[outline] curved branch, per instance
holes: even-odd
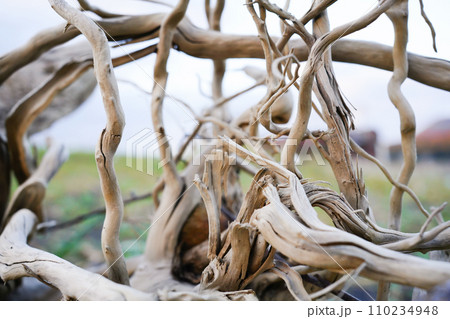
[[[116,14],[105,11],[102,9],[92,5],[86,0],[78,0],[78,2],[83,10],[92,12],[99,16],[99,17],[106,18],[113,18],[120,17],[123,15],[117,14]]]
[[[208,235],[209,247],[207,256],[211,261],[216,257],[219,251],[220,247],[220,208],[219,201],[221,202],[222,198],[217,195],[222,193],[221,186],[220,166],[214,165],[208,160],[205,164],[205,168],[202,181],[197,174],[194,179],[194,183],[198,189],[203,199],[208,217],[208,224],[209,228]],[[216,179],[220,179],[217,184]],[[215,188],[219,185],[219,189]]]
[[[256,210],[251,219],[250,223],[258,229],[267,241],[283,254],[302,264],[327,269],[335,272],[344,273],[357,268],[365,261],[366,267],[361,271],[362,275],[375,280],[388,280],[402,284],[411,285],[428,289],[440,284],[450,276],[450,268],[448,263],[424,260],[420,258],[403,254],[375,245],[349,233],[336,229],[327,231],[312,229],[295,220],[292,216],[290,210],[280,202],[276,189],[270,184],[264,189],[264,193],[270,202],[267,206]],[[308,219],[297,207],[297,213],[303,218]],[[306,196],[303,189],[299,189],[299,195]],[[306,205],[305,210],[310,210]]]
[[[34,213],[26,209],[22,209],[15,214],[0,237],[0,277],[4,282],[26,276],[34,277],[46,284],[60,290],[66,300],[157,300],[156,295],[142,292],[127,286],[115,283],[98,274],[91,273],[72,264],[67,261],[47,252],[28,246],[26,242],[34,227],[37,219]]]
[[[415,132],[416,128],[415,117],[413,109],[401,91],[401,84],[406,80],[408,66],[406,48],[408,40],[408,29],[407,25],[408,19],[408,0],[400,0],[386,12],[394,27],[395,35],[395,40],[393,52],[394,71],[388,85],[388,93],[391,101],[397,109],[400,117],[401,141],[403,159],[403,163],[397,181],[401,184],[407,185],[411,178],[415,168],[417,158]],[[401,222],[402,200],[404,191],[401,188],[395,187],[391,190],[390,203],[389,227],[396,230],[400,230]]]
[[[424,7],[423,0],[419,0],[421,12],[422,17],[429,27],[431,34],[432,38],[433,46],[434,51],[437,52],[436,39],[436,34],[435,30],[424,9]]]
[[[29,209],[36,213],[36,215],[39,221],[43,221],[44,219],[41,206],[45,195],[48,183],[61,166],[68,158],[68,153],[64,147],[60,144],[51,142],[49,149],[48,149],[38,167],[27,180],[16,189],[7,207],[0,226],[0,230],[4,228],[13,214],[14,214],[19,210],[24,208]]]
[[[360,18],[356,20],[336,28],[327,33],[317,40],[312,47],[304,70],[300,80],[300,91],[298,105],[298,112],[289,134],[288,139],[296,141],[297,146],[305,134],[311,113],[312,103],[312,91],[314,76],[317,70],[320,66],[321,59],[326,49],[338,39],[361,29],[365,27],[374,21],[391,6],[394,0],[387,0],[382,2],[379,6]],[[281,157],[284,164],[292,172],[296,172],[294,157],[297,149],[286,143],[282,150]]]
[[[256,58],[260,59],[264,57],[259,38],[255,36],[246,36],[226,34],[209,30],[203,30],[193,25],[188,19],[184,18],[176,29],[173,39],[179,50],[194,57],[211,59],[246,58]],[[76,28],[70,27],[64,32],[65,24],[39,32],[24,45],[0,57],[0,84],[4,82],[9,76],[22,67],[35,60],[41,55],[52,48],[67,42],[81,34]],[[365,65],[389,71],[393,71],[392,52],[392,47],[368,41],[339,39],[332,46],[332,57],[335,61]],[[108,34],[108,38],[112,41],[111,37],[116,41],[139,38],[145,35],[147,39],[156,38],[166,14],[150,14],[152,15],[130,16],[96,21]],[[408,59],[409,69],[408,74],[409,78],[430,86],[450,91],[450,62],[445,60],[425,57],[411,53],[408,53]],[[302,40],[291,40],[288,48],[293,50],[299,61],[305,61],[308,56],[308,48]]]
[[[23,183],[31,174],[34,168],[30,167],[28,158],[23,142],[26,133],[29,127],[39,114],[41,114],[51,103],[56,95],[75,81],[92,65],[92,61],[89,59],[82,61],[73,61],[66,64],[61,68],[47,81],[40,86],[34,89],[23,98],[11,109],[5,122],[6,133],[7,135],[12,168],[19,183]]]
[[[163,125],[162,114],[162,110],[165,94],[165,90],[168,76],[167,67],[167,63],[171,48],[175,30],[177,26],[183,18],[188,6],[189,0],[180,0],[177,5],[170,14],[166,17],[162,23],[159,36],[160,40],[157,47],[157,55],[154,70],[154,84],[152,92],[152,99],[151,106],[154,131],[158,133],[158,143],[161,158],[167,162],[163,167],[163,178],[166,185],[175,190],[181,188],[181,181],[176,170],[175,164],[173,160],[170,148]]]
[[[359,155],[369,160],[378,166],[390,183],[394,186],[409,194],[420,210],[424,215],[427,219],[430,215],[429,212],[424,208],[418,197],[411,188],[406,185],[400,183],[395,180],[385,166],[375,157],[369,154],[352,139],[350,137],[350,145],[353,150]],[[442,222],[442,218],[439,214],[435,217],[439,223]]]
[[[102,251],[109,267],[108,277],[115,282],[129,284],[128,274],[120,245],[119,236],[120,225],[123,217],[123,203],[114,167],[113,158],[121,139],[123,128],[125,124],[124,117],[110,55],[107,39],[102,30],[90,19],[79,11],[70,6],[63,0],[48,0],[54,10],[71,24],[77,27],[89,41],[93,50],[94,68],[101,92],[107,120],[106,127],[101,134],[96,150],[96,162],[101,182],[101,186],[106,208],[106,212],[102,235]]]
[[[0,133],[0,171],[4,173],[0,177],[0,220],[2,220],[8,203],[10,193],[11,181],[11,175],[10,173],[11,169],[10,158],[8,150],[8,145],[4,140]]]
[[[286,264],[284,262],[276,261],[275,266],[271,269],[269,271],[274,273],[284,280],[288,288],[292,295],[296,300],[311,301],[312,298],[309,296],[303,285],[303,282],[301,277],[297,272],[292,269]]]
[[[226,67],[225,60],[217,59],[213,60],[214,68],[213,74],[212,89],[212,98],[216,101],[222,98],[223,94],[222,85]],[[225,0],[217,0],[214,7],[212,12],[210,8],[208,10],[209,4],[205,3],[205,10],[210,11],[207,14],[208,21],[210,29],[216,31],[220,31],[220,22],[222,13],[224,9]]]

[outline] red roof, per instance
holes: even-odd
[[[416,140],[418,152],[423,152],[439,150],[450,150],[450,119],[446,119],[437,122],[424,131],[417,135]]]

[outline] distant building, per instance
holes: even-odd
[[[350,136],[359,146],[372,156],[376,156],[377,140],[377,133],[372,130],[370,131],[351,131]],[[310,140],[303,140],[298,145],[297,151],[299,154],[304,146],[309,147],[313,147],[314,143]],[[273,143],[282,147],[286,142],[287,137],[283,136],[274,141]],[[328,148],[326,142],[322,139],[317,140],[324,150],[324,151],[328,152]],[[352,152],[353,157],[356,154]]]
[[[437,122],[416,136],[417,152],[418,160],[425,160],[429,159],[436,160],[450,160],[450,119],[446,119]],[[402,158],[401,144],[397,144],[390,147],[389,151],[391,160],[398,160]]]
[[[362,148],[368,153],[373,156],[376,156],[376,152],[377,134],[375,131],[371,130],[372,131],[354,131],[350,132],[350,137]]]

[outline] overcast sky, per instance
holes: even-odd
[[[355,108],[355,122],[358,129],[375,129],[379,134],[381,143],[386,145],[398,142],[400,137],[398,113],[388,99],[386,87],[392,73],[377,69],[349,64],[335,63],[336,76],[343,92]],[[64,21],[54,12],[46,0],[0,0],[0,10],[3,14],[0,23],[0,55],[5,53],[22,44],[40,30],[60,24]],[[34,140],[39,143],[47,136],[57,137],[73,150],[93,150],[105,121],[100,95],[97,89],[87,102],[71,115],[57,122],[48,130],[38,135]],[[424,0],[426,12],[436,28],[438,53],[433,52],[430,31],[420,15],[419,0],[411,0],[409,7],[410,13],[409,28],[410,34],[408,48],[410,52],[450,60],[450,24],[448,16],[450,9],[450,0]],[[169,80],[167,90],[168,94],[187,102],[198,112],[210,105],[210,100],[201,95],[198,88],[199,78],[204,92],[208,92],[212,70],[210,61],[193,58],[174,50],[169,59]],[[418,133],[439,119],[450,118],[450,92],[432,88],[408,79],[402,89],[415,111]],[[145,128],[151,128],[150,107],[150,98],[129,84],[118,82],[127,124],[124,133],[125,140]],[[227,0],[222,21],[222,32],[238,34],[256,34],[255,26],[242,0]],[[165,103],[164,121],[174,144],[179,144],[182,136],[189,133],[195,125],[188,113],[176,102],[168,98]],[[340,0],[329,9],[330,21],[333,27],[343,24],[365,13],[378,2],[373,0]],[[154,55],[115,69],[117,78],[132,81],[151,91]],[[225,96],[238,91],[254,83],[241,70],[246,64],[265,68],[262,60],[241,59],[227,61],[228,72],[225,78]],[[153,5],[142,1],[122,0],[90,0],[95,4],[111,11],[117,10],[122,13],[139,14],[167,11],[165,7]],[[392,45],[393,41],[392,25],[387,17],[383,15],[369,27],[348,37],[352,39],[362,39]],[[234,115],[255,104],[265,92],[265,88],[260,88],[232,102],[230,106]],[[206,27],[202,0],[191,0],[187,15],[197,26]],[[292,1],[291,12],[299,18],[308,8],[309,1]],[[279,24],[277,18],[270,16],[268,23],[271,34],[279,35]],[[313,117],[309,128],[314,129],[323,127],[317,117]],[[129,47],[115,49],[114,55],[123,55],[125,50],[129,52]],[[285,1],[272,1],[282,6]],[[166,1],[173,4],[177,1]],[[125,149],[121,144],[121,152]]]

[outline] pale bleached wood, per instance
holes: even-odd
[[[223,90],[222,85],[225,72],[225,60],[215,59],[213,61],[214,69],[213,73],[212,92],[212,96],[215,101],[220,100],[223,96]],[[207,18],[210,29],[216,31],[222,30],[220,26],[222,13],[224,9],[225,0],[218,0],[212,9],[205,5],[205,10],[207,13]]]
[[[290,211],[280,202],[276,200],[274,189],[264,192],[270,199],[270,204],[256,211],[252,218],[251,224],[257,227],[267,241],[285,255],[300,263],[315,267],[323,268],[342,273],[348,272],[359,267],[362,262],[368,264],[361,273],[363,276],[377,280],[386,280],[408,285],[412,283],[416,286],[428,289],[446,280],[450,274],[450,268],[447,263],[430,261],[392,251],[375,245],[351,234],[337,230],[325,232],[311,229],[295,221],[290,215]],[[410,270],[406,273],[404,269]],[[282,238],[279,234],[283,234]]]
[[[408,0],[399,1],[387,11],[387,15],[390,19],[394,27],[395,35],[395,40],[393,50],[393,58],[394,68],[393,73],[388,85],[388,93],[390,99],[398,111],[400,119],[401,143],[402,147],[403,161],[397,181],[402,184],[407,185],[412,176],[415,168],[417,156],[415,135],[416,125],[414,112],[410,104],[401,91],[401,85],[406,80],[408,71],[407,53],[406,48],[408,40]],[[393,229],[399,230],[401,225],[401,217],[403,193],[404,191],[400,188],[394,187],[391,192],[390,203],[389,227]]]
[[[205,166],[205,172],[203,176],[203,182],[197,175],[194,181],[200,193],[205,204],[206,210],[208,215],[209,235],[209,244],[208,255],[207,255],[210,260],[214,259],[217,255],[220,245],[220,211],[214,191],[214,187],[212,183],[213,178],[212,173],[211,163],[209,161]],[[221,202],[221,197],[219,199]]]
[[[328,49],[323,55],[323,66],[319,66],[316,75],[317,83],[313,86],[313,90],[322,107],[322,112],[319,113],[327,125],[329,133],[324,136],[329,154],[326,158],[328,159],[339,187],[340,192],[342,192],[349,204],[355,209],[360,209],[369,215],[371,219],[374,219],[371,208],[367,200],[366,196],[364,183],[353,163],[349,147],[349,131],[354,128],[353,115],[344,98],[341,93],[334,71],[331,54]],[[313,32],[316,39],[331,33],[327,11],[323,11],[313,22]],[[340,160],[333,160],[336,158],[340,158]]]
[[[416,130],[415,115],[413,110],[409,102],[403,94],[401,90],[401,86],[406,79],[408,71],[407,52],[406,48],[408,40],[408,0],[398,0],[386,13],[393,25],[395,36],[393,50],[393,61],[394,67],[392,76],[388,84],[388,94],[391,101],[397,109],[400,117],[401,147],[402,149],[403,161],[397,180],[401,184],[407,185],[412,177],[416,165],[417,157],[415,131]],[[400,230],[401,224],[402,202],[404,190],[393,186],[390,196],[390,207],[388,221],[388,225],[390,229]],[[378,285],[377,300],[389,300],[390,283],[382,281]]]
[[[105,219],[102,232],[102,251],[109,266],[108,275],[110,279],[118,283],[129,284],[129,279],[119,240],[119,232],[123,214],[123,203],[119,186],[114,168],[113,158],[121,139],[125,122],[114,72],[107,40],[103,31],[89,18],[62,0],[49,0],[52,8],[68,22],[78,28],[88,40],[93,50],[94,68],[101,92],[107,120],[106,126],[101,135],[96,150],[96,162],[101,182],[101,186],[106,208]]]
[[[179,1],[177,5],[172,11],[164,20],[161,25],[161,29],[159,34],[160,40],[157,47],[158,52],[155,63],[153,79],[154,81],[151,106],[153,127],[158,136],[157,137],[160,154],[160,158],[167,162],[163,165],[163,176],[166,186],[177,193],[181,188],[181,182],[176,170],[175,164],[173,160],[169,143],[163,126],[162,113],[163,102],[166,93],[165,91],[168,75],[167,68],[167,64],[174,35],[175,30],[177,26],[183,18],[189,2],[188,0]]]
[[[174,35],[174,41],[180,50],[192,56],[209,59],[246,58],[263,58],[263,52],[258,38],[254,36],[242,36],[225,34],[196,28],[186,17],[180,24],[180,31]],[[45,52],[72,39],[80,34],[76,28],[70,27],[63,33],[65,25],[61,25],[40,32],[24,45],[4,55],[0,60],[0,83],[7,79],[10,75],[20,68],[36,59]],[[333,60],[343,62],[365,65],[391,71],[393,70],[392,55],[392,47],[368,41],[339,39],[333,46],[332,51]],[[159,13],[150,15],[128,16],[98,21],[99,25],[103,28],[117,41],[124,39],[138,38],[143,34],[150,34],[149,38],[154,38],[158,36],[158,30],[165,16]],[[450,63],[445,60],[425,57],[412,53],[408,53],[409,70],[408,77],[425,84],[445,90],[450,91]],[[289,47],[300,61],[305,61],[308,56],[307,46],[300,40],[293,40],[289,43]],[[318,10],[312,10],[311,14],[317,14]]]
[[[142,292],[124,285],[115,283],[98,274],[93,273],[82,269],[50,253],[37,249],[31,247],[27,245],[27,238],[31,233],[36,223],[37,219],[34,213],[26,209],[22,209],[15,214],[0,237],[0,277],[4,282],[26,276],[34,277],[47,284],[60,290],[65,299],[72,300],[157,300],[157,295]]]
[[[4,173],[0,177],[0,220],[2,220],[8,203],[10,192],[11,176],[9,172],[11,171],[10,164],[9,154],[7,144],[0,134],[0,171]]]
[[[246,279],[247,269],[253,239],[252,230],[248,225],[243,225],[235,223],[231,229],[227,237],[230,243],[230,249],[223,258],[219,257],[214,258],[205,269],[202,274],[200,285],[200,290],[215,289],[222,291],[231,291],[238,290],[242,282]]]
[[[0,229],[4,229],[11,217],[19,210],[24,208],[29,209],[36,213],[37,219],[42,222],[45,218],[42,211],[42,205],[45,195],[48,183],[61,166],[68,158],[68,153],[64,146],[58,143],[50,141],[50,146],[36,169],[29,178],[16,189],[6,208],[2,221]]]
[[[221,244],[220,217],[223,197],[227,195],[228,174],[231,160],[228,155],[221,150],[214,150],[207,156],[211,159],[206,162],[202,180],[196,175],[194,182],[198,189],[202,197],[208,215],[209,235],[209,243],[208,258],[211,260],[215,258],[219,252]]]
[[[0,62],[0,80],[50,47],[69,41],[79,33],[73,31],[77,26],[93,43],[95,60],[106,61],[104,70],[96,64],[96,70],[103,93],[114,101],[105,100],[108,122],[100,140],[97,156],[102,188],[107,206],[107,215],[101,242],[120,248],[118,233],[123,208],[112,161],[124,125],[112,68],[157,51],[154,73],[155,86],[152,92],[152,118],[163,160],[163,176],[154,193],[164,188],[158,208],[152,218],[144,254],[133,267],[132,287],[153,298],[171,300],[243,300],[254,299],[253,291],[241,290],[251,286],[267,270],[278,273],[287,282],[287,290],[280,284],[271,297],[276,298],[289,291],[295,298],[304,300],[324,294],[334,299],[341,295],[334,290],[349,278],[349,274],[358,274],[379,281],[389,281],[429,289],[450,276],[449,264],[424,260],[400,252],[443,250],[450,245],[450,221],[426,231],[431,220],[444,206],[437,208],[425,222],[419,233],[413,234],[382,228],[376,224],[367,196],[362,171],[353,165],[349,132],[354,126],[351,111],[344,99],[333,71],[333,58],[360,62],[394,69],[394,79],[399,73],[398,63],[392,63],[392,52],[375,49],[371,44],[354,53],[360,43],[339,38],[367,26],[386,10],[402,0],[383,0],[373,10],[352,22],[331,31],[326,9],[336,1],[330,0],[313,0],[310,10],[299,19],[289,12],[265,0],[247,1],[247,7],[257,27],[259,37],[227,35],[219,31],[220,17],[224,2],[219,0],[212,11],[210,0],[204,1],[211,30],[201,30],[184,18],[188,1],[181,0],[166,14],[109,18],[98,21],[98,27],[78,11],[69,12],[69,16],[76,18],[63,35],[43,34],[43,39],[33,39],[34,49],[27,45],[14,52],[24,60],[17,62],[7,54]],[[224,71],[223,64],[216,62],[213,82],[214,104],[199,116],[181,99],[200,124],[182,147],[181,155],[197,133],[206,138],[226,137],[210,146],[206,155],[223,154],[221,159],[202,158],[200,163],[190,164],[181,173],[174,167],[179,157],[172,159],[162,115],[170,50],[172,46],[185,53],[222,62],[229,57],[253,57],[266,59],[266,73],[254,79],[267,78],[267,94],[256,106],[244,109],[237,120],[229,119],[221,88]],[[322,147],[321,152],[330,163],[342,195],[303,178],[293,160],[302,142],[311,138],[317,146],[320,138],[327,143],[329,155]],[[158,38],[160,43],[118,58],[111,63],[107,41],[101,27],[125,45]],[[298,115],[293,125],[277,126],[287,121],[292,113],[288,102],[281,108],[279,120],[274,101],[281,101],[291,85],[300,91]],[[256,166],[244,169],[252,174],[253,180],[245,199],[241,204],[242,191],[238,184],[238,169],[228,165],[228,152],[236,155],[239,169],[249,162]],[[281,39],[272,37],[265,25],[268,15],[278,16],[283,22]],[[308,130],[309,116],[313,107],[327,126],[327,132],[312,132]],[[434,66],[443,66],[436,74],[432,67],[425,71],[411,64],[411,69],[419,70],[430,82],[449,73],[440,61],[432,61]],[[313,276],[297,274],[295,266],[303,272],[315,272],[326,284],[320,292],[310,286]],[[126,267],[120,264],[107,275],[113,280],[127,282]],[[278,160],[280,145],[258,146],[284,135],[290,136],[281,154],[281,164]],[[297,71],[290,70],[292,62],[299,64],[299,60],[306,60],[300,85],[296,83]],[[198,257],[198,261],[191,264],[196,270],[183,269],[183,255],[189,247],[190,259]],[[322,223],[315,210],[318,206],[331,217],[335,227]],[[264,138],[256,137],[260,124],[275,135]],[[198,243],[208,237],[207,243],[191,248],[195,233],[199,234]],[[31,191],[29,199],[36,195],[41,203],[44,194],[37,188]],[[339,57],[339,47],[350,42],[346,56]],[[313,91],[323,108],[320,112],[311,101]],[[222,210],[230,222],[226,231],[220,219]],[[205,226],[205,230],[192,231],[194,220]],[[32,269],[25,266],[26,274],[41,278]],[[312,19],[312,34],[303,26]],[[200,192],[194,188],[192,182],[196,175]],[[402,64],[407,64],[406,52],[403,47]],[[295,33],[307,43],[291,39]],[[400,82],[405,79],[407,72],[403,66]],[[117,265],[106,256],[108,267]],[[293,267],[280,263],[284,257]],[[84,21],[92,26],[83,31]],[[71,268],[67,275],[76,274],[77,270]],[[108,215],[108,203],[114,211]],[[256,173],[257,164],[264,168]],[[372,57],[373,51],[383,57]],[[60,285],[71,285],[70,279]],[[5,60],[10,66],[3,68]],[[199,211],[204,217],[197,219]],[[286,145],[293,146],[288,152]],[[54,1],[60,5],[65,1]]]
[[[186,196],[192,196],[194,189],[192,189],[193,184],[186,185],[177,172],[175,164],[167,137],[164,129],[162,115],[163,103],[166,92],[165,91],[168,76],[167,65],[175,31],[178,25],[183,18],[189,2],[188,0],[180,0],[177,4],[164,19],[161,25],[160,36],[160,41],[158,44],[158,51],[154,70],[151,108],[153,128],[157,134],[157,138],[160,154],[160,158],[164,161],[162,178],[164,183],[164,192],[157,210],[154,215],[155,220],[159,223],[150,228],[147,239],[146,250],[146,256],[151,264],[158,264],[165,265],[167,276],[170,277],[170,266],[175,253],[178,235],[186,219],[196,206],[201,196],[195,195],[191,198],[191,203],[185,205]],[[189,181],[192,181],[193,177],[197,171],[193,171],[188,173],[190,177]],[[160,245],[154,245],[152,244],[160,241]]]
[[[88,1],[84,0],[78,0],[78,2],[83,10],[92,12],[99,16],[99,17],[106,18],[114,18],[124,16],[120,14],[115,14],[104,10],[89,3]]]
[[[18,102],[10,111],[6,119],[5,126],[12,167],[16,177],[19,183],[23,183],[31,174],[35,168],[30,161],[30,157],[24,145],[24,141],[28,129],[31,124],[51,103],[57,94],[80,78],[93,63],[89,60],[82,59],[81,61],[73,61],[66,64],[61,68],[48,80],[41,85],[30,92]]]
[[[350,282],[349,278],[353,279],[354,281],[359,274],[361,270],[365,267],[365,263],[362,263],[358,268],[351,273],[347,274],[341,278],[325,288],[310,295],[310,298],[313,300],[318,298],[334,290],[338,290],[338,288],[348,281]],[[342,288],[341,291],[345,291],[347,289]]]
[[[332,30],[323,36],[314,43],[303,71],[300,80],[300,90],[298,104],[298,112],[289,134],[288,139],[295,140],[297,145],[303,137],[306,131],[312,106],[312,88],[314,76],[321,65],[322,56],[327,48],[338,39],[361,29],[365,27],[374,21],[391,6],[394,0],[388,0],[383,2],[377,7],[361,17],[355,20]],[[294,157],[296,150],[292,145],[286,144],[283,148],[281,155],[283,163],[290,171],[295,172],[295,162]]]
[[[304,188],[309,192],[308,201],[304,199],[290,199],[288,204],[294,210],[293,202],[297,202],[301,201],[303,206],[308,203],[321,208],[330,216],[337,227],[357,235],[379,245],[388,244],[396,245],[394,243],[418,236],[418,233],[405,233],[380,227],[369,219],[366,214],[352,208],[347,201],[335,192],[327,188],[305,182],[299,183],[294,176],[279,164],[264,158],[259,155],[250,152],[227,138],[223,138],[225,146],[229,153],[235,153],[240,157],[249,159],[253,162],[263,167],[254,178],[251,187],[252,192],[248,192],[243,205],[237,219],[248,222],[252,212],[256,208],[262,205],[256,203],[265,201],[261,197],[262,188],[269,183],[271,183],[271,179],[261,179],[261,176],[265,174],[269,171],[275,172],[286,180],[294,181],[290,187],[280,189],[280,197],[285,193],[292,194],[293,190],[297,189]],[[450,229],[448,229],[446,224],[440,224],[436,228],[424,233],[423,237],[429,239],[429,241],[417,243],[417,246],[412,246],[406,251],[420,251],[424,252],[437,249],[448,249],[450,246]],[[310,217],[307,222],[316,227],[330,229],[328,225],[321,225],[313,209],[308,208],[307,212]],[[259,187],[255,187],[254,183],[258,183]]]
[[[92,55],[91,50],[87,41],[79,41],[78,44],[61,46],[50,50],[42,55],[35,61],[28,64],[16,72],[3,83],[0,87],[0,131],[3,131],[6,118],[10,110],[27,94],[49,80],[56,72],[67,64],[73,62],[92,59]],[[89,69],[77,80],[71,85],[57,94],[49,106],[31,124],[27,132],[29,136],[47,128],[56,120],[68,114],[75,109],[87,99],[94,89],[96,85],[95,75],[92,69]]]
[[[311,301],[311,298],[305,289],[300,275],[289,267],[288,265],[282,262],[277,262],[274,267],[270,271],[276,274],[284,280],[289,290],[295,299],[301,301]]]
[[[258,228],[266,240],[285,255],[302,264],[314,267],[324,268],[339,272],[349,271],[358,267],[363,261],[368,263],[361,275],[376,279],[387,279],[398,283],[407,284],[414,282],[414,285],[429,288],[437,284],[450,274],[450,269],[447,264],[431,262],[415,257],[392,251],[374,244],[354,235],[326,225],[319,220],[300,183],[292,183],[298,179],[294,174],[278,164],[251,153],[230,140],[224,139],[230,153],[232,150],[242,157],[248,156],[253,161],[275,171],[288,180],[295,191],[296,200],[291,198],[291,202],[297,202],[295,212],[299,215],[301,222],[295,219],[292,212],[281,202],[277,190],[269,182],[263,187],[265,196],[271,203],[259,209],[251,216],[250,223]],[[420,279],[415,280],[415,275],[401,271],[407,267],[414,269],[415,274],[419,273],[424,274]],[[432,277],[424,275],[434,268]]]
[[[247,8],[253,19],[256,26],[263,50],[266,67],[266,84],[267,90],[265,96],[249,111],[248,124],[249,136],[257,136],[258,126],[260,123],[269,131],[275,134],[282,132],[284,128],[276,124],[275,117],[281,113],[284,115],[288,114],[286,122],[288,121],[292,112],[292,100],[290,94],[286,93],[289,87],[296,81],[297,77],[293,78],[290,84],[285,85],[284,80],[284,74],[280,74],[281,65],[284,64],[285,70],[290,67],[290,57],[281,57],[281,53],[275,45],[273,40],[268,33],[266,25],[266,14],[265,7],[259,2],[259,16],[256,12],[253,2],[247,0],[246,4]],[[297,74],[298,68],[295,73]]]

